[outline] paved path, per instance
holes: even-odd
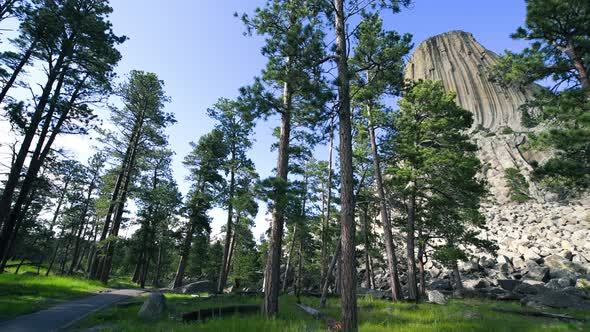
[[[90,314],[124,299],[142,294],[145,290],[129,289],[115,290],[108,293],[104,293],[57,305],[53,307],[30,314],[18,317],[14,319],[0,323],[0,331],[5,332],[32,332],[55,331],[69,326]]]

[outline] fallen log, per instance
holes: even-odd
[[[313,308],[300,303],[296,303],[297,308],[298,307],[308,314],[312,316],[316,319],[322,321],[327,327],[329,331],[339,331],[341,328],[341,324],[337,321],[331,318],[324,315],[319,311]]]
[[[182,314],[182,318],[183,322],[187,322],[199,320],[203,321],[207,319],[238,314],[253,314],[260,313],[260,305],[236,305],[234,306],[227,306],[211,308],[206,308]]]
[[[556,314],[544,312],[534,311],[517,310],[500,308],[492,308],[493,311],[504,313],[516,314],[525,316],[540,317],[556,319],[565,320],[583,321],[584,320],[569,315],[563,314]]]

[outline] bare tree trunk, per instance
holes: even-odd
[[[237,241],[236,236],[236,232],[233,232],[233,234],[231,240],[231,244],[228,259],[227,264],[225,267],[225,279],[227,282],[227,279],[231,270],[232,259],[233,257],[236,241]],[[239,224],[240,217],[239,212],[236,221],[236,225]]]
[[[328,292],[330,282],[330,278],[334,271],[336,264],[336,263],[339,259],[341,247],[341,242],[339,238],[338,242],[334,255],[330,263],[323,286],[322,287],[322,292],[320,302],[320,307],[325,309]]]
[[[132,278],[132,282],[137,283],[138,283],[139,279],[139,276],[141,268],[143,261],[143,255],[144,253],[142,252],[135,266]]]
[[[289,254],[287,260],[282,288],[282,291],[285,292],[287,288],[287,284],[289,280],[288,278],[289,276],[289,272],[291,267],[291,263],[293,254],[295,248],[294,248],[296,240],[297,232],[297,224],[295,224],[294,227],[293,236],[289,250]]]
[[[369,119],[369,132],[373,161],[375,181],[376,182],[379,201],[380,213],[380,218],[382,225],[387,258],[387,263],[389,275],[389,281],[393,300],[397,301],[401,299],[399,276],[397,265],[397,259],[393,239],[391,223],[388,213],[380,166],[380,160],[376,142],[375,130],[371,118],[371,106],[367,107]]]
[[[230,171],[230,179],[228,203],[228,214],[226,228],[226,233],[223,256],[222,261],[220,272],[218,280],[217,291],[218,293],[222,293],[227,281],[227,276],[225,273],[226,268],[224,268],[228,265],[228,261],[230,246],[230,240],[232,236],[232,229],[233,207],[233,200],[235,184],[235,172],[232,165],[232,169]],[[232,150],[231,162],[235,161],[235,146]]]
[[[86,226],[86,218],[91,199],[92,193],[94,189],[94,182],[92,182],[89,187],[83,210],[80,217],[80,223],[76,237],[73,255],[72,262],[68,271],[68,274],[72,274],[77,263],[79,255],[80,244],[82,239],[83,231]]]
[[[362,218],[364,235],[365,257],[365,267],[366,287],[370,289],[374,289],[374,285],[372,282],[371,277],[370,256],[369,252],[370,248],[369,232],[368,219],[368,210],[365,204],[362,209]]]
[[[299,260],[297,276],[296,292],[297,302],[300,303],[300,296],[302,288],[303,264],[303,255],[302,244],[302,240],[300,240],[299,243]]]
[[[273,215],[266,267],[265,272],[264,297],[264,304],[263,311],[266,316],[275,316],[278,312],[278,300],[280,285],[280,267],[284,219],[285,204],[284,197],[288,181],[289,144],[291,127],[291,85],[285,81],[283,93],[283,108],[281,116],[281,131],[279,141],[277,168],[277,177],[282,183],[275,189],[274,198],[275,205],[273,211]]]
[[[145,288],[146,281],[149,267],[150,259],[149,255],[146,252],[144,262],[141,275],[140,278],[140,288]]]
[[[333,122],[330,127],[330,139],[329,150],[328,173],[326,185],[327,189],[326,210],[324,221],[322,225],[322,237],[321,260],[321,273],[320,284],[324,284],[328,266],[327,258],[327,254],[328,236],[331,213],[331,200],[332,170],[333,151],[334,135],[334,127]]]
[[[32,143],[38,129],[38,127],[43,118],[43,113],[49,100],[55,81],[63,67],[64,62],[67,54],[70,55],[67,48],[60,53],[43,89],[42,94],[37,102],[35,110],[29,121],[29,125],[26,129],[19,151],[11,166],[9,174],[4,186],[0,200],[0,225],[2,225],[2,230],[0,234],[0,255],[6,254],[8,240],[15,226],[14,219],[10,218],[13,196],[17,187],[21,173]]]
[[[357,314],[355,242],[354,197],[353,184],[352,145],[351,118],[348,60],[347,51],[346,15],[344,9],[344,0],[334,0],[336,41],[336,48],[338,75],[339,117],[340,139],[341,201],[341,251],[340,268],[342,281],[341,304],[342,328],[344,332],[354,332],[358,330]]]
[[[420,297],[424,297],[426,296],[425,275],[425,268],[424,253],[422,245],[420,245],[418,251],[419,274],[420,290]]]
[[[24,256],[20,261],[14,273],[14,274],[18,275],[18,273],[25,260]]]
[[[45,276],[48,276],[54,264],[55,260],[57,256],[61,241],[63,240],[63,236],[65,233],[63,229],[62,230],[59,236],[59,240],[56,241],[54,252],[52,256],[48,267],[46,272]]]
[[[157,258],[155,271],[154,275],[153,282],[154,287],[159,287],[160,283],[160,278],[162,259],[163,252],[162,247],[162,243],[160,242],[158,246],[158,254]]]
[[[416,273],[415,252],[415,247],[414,243],[415,235],[415,198],[412,194],[408,201],[407,232],[406,244],[407,248],[407,262],[408,292],[408,296],[409,300],[414,301],[418,300],[417,291]]]
[[[463,291],[463,284],[462,284],[460,272],[458,266],[457,261],[454,261],[453,264],[453,274],[455,281],[455,289],[459,291]]]

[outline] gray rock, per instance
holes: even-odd
[[[479,289],[486,288],[490,286],[490,282],[489,282],[485,279],[476,279],[474,280],[464,280],[463,283],[464,287],[471,289]]]
[[[521,284],[521,281],[517,280],[509,279],[498,279],[497,281],[499,286],[503,289],[511,291],[515,289],[517,286]]]
[[[392,295],[391,291],[378,290],[365,288],[362,287],[357,290],[358,295],[363,296],[368,296],[372,297],[376,299],[381,299],[385,300],[393,298],[392,297]]]
[[[552,279],[544,286],[546,287],[553,290],[561,290],[575,285],[575,281],[574,283],[570,278],[560,278],[556,279]]]
[[[430,283],[430,288],[436,290],[452,290],[452,286],[450,280],[448,279],[436,279]]]
[[[26,276],[37,276],[38,274],[38,273],[30,271],[26,271],[22,273],[19,275]]]
[[[442,305],[446,305],[448,302],[448,297],[444,294],[441,292],[437,290],[427,290],[427,294],[428,302]]]
[[[546,282],[550,280],[549,268],[544,266],[538,266],[534,267],[529,267],[527,272],[525,276],[526,279],[540,281]]]
[[[203,281],[199,281],[191,283],[186,285],[181,288],[181,292],[185,294],[192,294],[205,293],[205,292],[209,293],[213,292],[214,288],[212,281],[204,280]]]
[[[549,256],[544,258],[544,260],[543,264],[553,269],[561,269],[566,270],[575,271],[574,263],[563,257],[556,255],[551,255]]]
[[[568,278],[574,281],[577,280],[578,276],[575,272],[569,270],[559,269],[553,269],[550,271],[550,275],[551,279]]]
[[[546,291],[548,292],[539,293],[535,295],[528,296],[521,300],[521,303],[525,304],[525,305],[537,308],[546,308],[567,309],[586,310],[590,310],[590,302],[575,294],[567,291]]]
[[[585,289],[590,289],[590,280],[586,279],[579,278],[576,282],[575,288]]]
[[[481,314],[476,312],[467,311],[463,311],[459,313],[466,318],[471,319],[481,319],[483,318]]]
[[[158,292],[154,292],[145,300],[138,313],[138,316],[143,320],[155,320],[161,316],[166,307],[166,298],[163,294]]]

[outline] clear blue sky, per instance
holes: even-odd
[[[169,129],[171,147],[177,153],[174,165],[174,171],[182,191],[186,192],[189,186],[184,179],[186,173],[180,161],[188,152],[188,141],[196,140],[214,126],[205,111],[220,97],[234,98],[239,87],[250,83],[263,67],[266,60],[259,54],[262,41],[259,37],[245,37],[243,24],[233,16],[233,12],[252,13],[255,7],[265,4],[263,0],[167,0],[112,0],[113,13],[111,19],[116,33],[124,34],[130,38],[120,49],[123,55],[118,71],[122,76],[133,68],[155,72],[165,81],[167,94],[173,99],[166,109],[175,113],[178,123]],[[523,23],[525,15],[525,0],[416,0],[412,8],[395,15],[384,13],[385,27],[413,34],[416,45],[428,37],[452,30],[462,30],[473,33],[476,39],[487,48],[498,53],[506,49],[519,49],[523,44],[510,39],[508,35]],[[262,177],[269,176],[275,164],[275,153],[268,152],[273,139],[270,134],[277,121],[261,122],[256,127],[256,142],[250,155]],[[260,234],[266,227],[260,214],[254,234]],[[220,223],[222,211],[216,211],[214,224]]]

